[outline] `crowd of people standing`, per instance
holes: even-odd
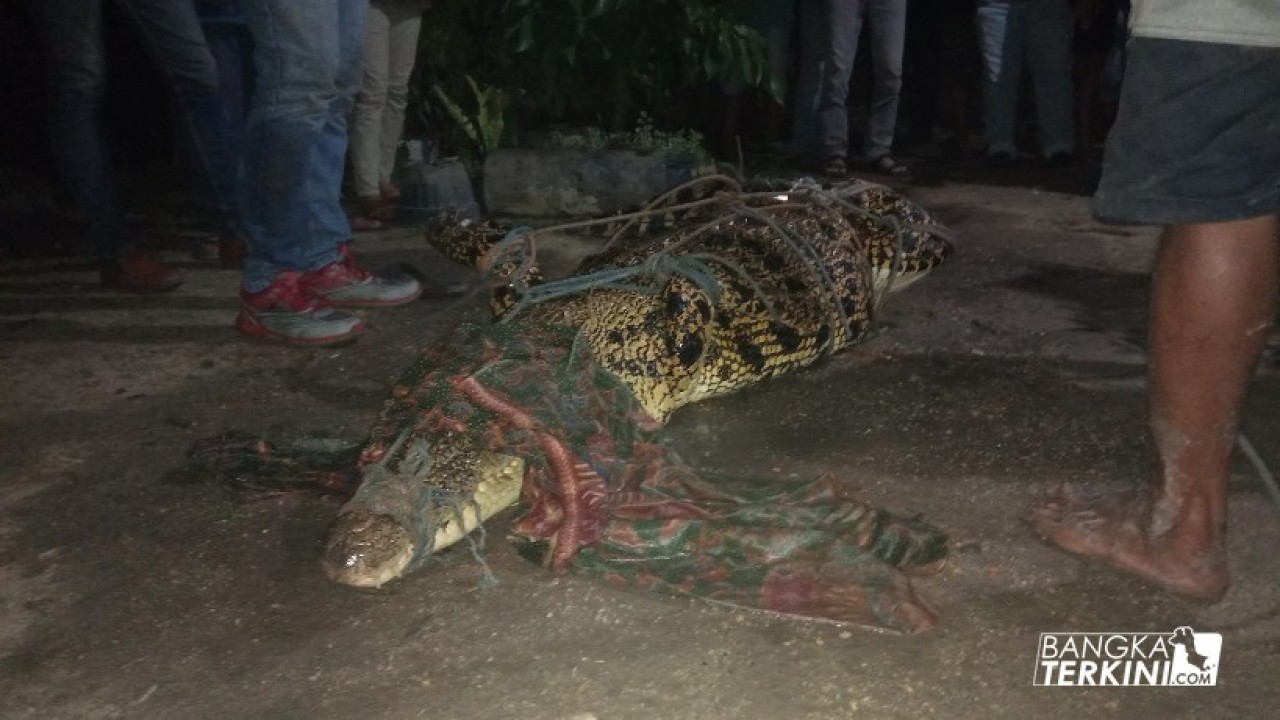
[[[423,291],[417,279],[380,277],[360,265],[351,249],[352,226],[341,201],[349,146],[359,189],[382,201],[396,192],[388,177],[387,151],[398,144],[417,25],[400,21],[420,14],[424,6],[415,0],[375,0],[337,0],[206,0],[199,2],[160,0],[119,0],[115,5],[130,22],[172,94],[175,124],[194,161],[196,179],[221,229],[223,258],[243,266],[237,329],[243,334],[303,345],[324,345],[349,341],[365,330],[364,319],[346,309],[406,305]],[[103,288],[138,293],[175,291],[183,277],[141,247],[136,230],[129,225],[101,116],[107,69],[102,0],[42,0],[30,3],[32,17],[40,29],[47,68],[49,125],[58,171],[86,221],[100,264]],[[252,71],[245,70],[247,53],[252,52]]]
[[[889,176],[906,176],[910,170],[894,156],[895,146],[905,137],[917,145],[930,144],[941,135],[966,143],[971,117],[980,116],[981,149],[993,165],[1012,164],[1023,152],[1033,152],[1053,164],[1069,164],[1079,157],[1096,155],[1108,122],[1099,102],[1104,85],[1118,85],[1117,59],[1122,54],[1129,0],[843,0],[796,0],[788,3],[742,0],[736,4],[743,18],[771,39],[786,27],[795,45],[769,41],[770,67],[791,63],[791,92],[776,93],[791,103],[790,152],[803,166],[836,177],[845,175],[855,160],[867,170]],[[1029,72],[1034,104],[1020,102],[1024,68]],[[865,118],[864,128],[851,125],[850,118]],[[856,134],[861,136],[861,148],[849,147]],[[978,104],[966,97],[967,90],[981,97]],[[869,64],[869,72],[857,73],[862,62]],[[772,12],[762,14],[756,6],[769,6]],[[865,97],[865,108],[853,104]]]
[[[399,305],[415,299],[422,289],[414,280],[379,278],[356,263],[349,241],[353,231],[377,229],[393,209],[400,193],[392,181],[425,0],[195,0],[117,0],[168,86],[178,128],[220,232],[214,252],[227,264],[243,266],[242,307],[236,326],[245,334],[311,345],[349,340],[364,328],[360,318],[336,308]],[[1105,62],[1121,39],[1127,0],[852,0],[739,0],[734,7],[767,38],[770,86],[791,105],[770,112],[775,129],[790,125],[790,149],[806,168],[840,178],[856,163],[888,176],[906,176],[909,168],[894,153],[903,134],[928,143],[940,132],[965,132],[963,113],[942,120],[963,97],[946,87],[973,77],[981,93],[983,147],[992,164],[1010,163],[1027,147],[1019,128],[1022,68],[1028,68],[1033,89],[1036,152],[1052,163],[1066,163],[1094,146],[1098,124],[1091,108]],[[49,0],[29,3],[44,40],[48,69],[50,133],[61,177],[87,220],[107,288],[133,292],[166,292],[179,287],[183,277],[140,248],[128,223],[100,116],[107,64],[102,25],[103,1]],[[969,75],[955,71],[965,58],[980,62]],[[355,195],[354,209],[341,204],[345,186]],[[741,93],[741,82],[725,86]]]
[[[1150,398],[1155,467],[1145,494],[1099,498],[1061,487],[1034,506],[1028,519],[1045,538],[1071,552],[1117,566],[1182,595],[1220,599],[1231,584],[1224,547],[1230,460],[1243,400],[1273,320],[1280,268],[1280,163],[1280,15],[1250,0],[1203,3],[1150,0],[1134,7],[1132,57],[1093,210],[1103,219],[1164,225],[1154,270]],[[251,0],[195,3],[178,0],[116,0],[152,55],[173,96],[177,126],[189,142],[204,195],[229,243],[245,243],[238,329],[244,334],[315,346],[351,340],[364,329],[363,319],[342,308],[406,305],[423,292],[416,279],[379,277],[359,265],[350,249],[351,223],[340,201],[349,148],[363,217],[374,220],[396,196],[388,173],[403,121],[404,95],[421,7],[417,0],[375,0],[370,24],[370,0]],[[1106,123],[1096,112],[1101,79],[1124,40],[1128,0],[795,0],[742,0],[743,12],[769,39],[771,85],[792,81],[792,148],[831,177],[849,172],[851,83],[860,56],[871,63],[867,120],[859,159],[871,171],[900,176],[909,170],[893,156],[907,105],[909,136],[933,139],[943,89],[965,75],[962,24],[972,28],[982,106],[982,148],[991,163],[1013,162],[1024,150],[1061,164],[1093,150]],[[103,287],[130,292],[167,292],[180,286],[183,278],[141,248],[128,222],[100,118],[107,63],[100,0],[31,0],[31,14],[42,31],[48,68],[49,125],[57,168],[85,218],[100,261]],[[1034,98],[1034,145],[1018,133],[1022,68],[1029,69]],[[222,59],[246,39],[252,44],[254,72]],[[248,104],[226,101],[236,75]],[[208,31],[217,21],[231,26],[226,37]],[[904,75],[920,83],[904,100]],[[973,23],[947,23],[963,11]],[[858,54],[865,27],[870,51]]]

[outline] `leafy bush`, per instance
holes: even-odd
[[[427,104],[428,122],[455,122],[439,97],[447,97],[462,113],[478,118],[484,97],[501,97],[502,122],[488,121],[489,128],[502,127],[502,142],[510,142],[517,128],[562,125],[603,127],[615,134],[634,126],[640,112],[649,111],[654,121],[669,124],[680,118],[672,109],[702,89],[729,76],[738,76],[759,87],[766,82],[766,50],[761,36],[735,18],[724,3],[713,0],[505,0],[479,3],[465,0],[436,0],[424,18],[418,63],[419,97]],[[480,143],[481,153],[494,146]]]

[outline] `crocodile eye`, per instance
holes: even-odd
[[[700,334],[694,333],[687,334],[684,340],[676,350],[676,356],[683,367],[691,367],[699,360],[702,354],[704,346],[703,340]]]
[[[670,293],[667,295],[665,311],[668,315],[677,316],[681,314],[687,306],[687,300],[683,294],[678,293]]]

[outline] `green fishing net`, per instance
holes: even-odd
[[[944,534],[920,520],[895,516],[851,497],[840,479],[828,476],[806,480],[735,476],[696,470],[681,459],[667,433],[646,416],[629,390],[595,363],[573,327],[526,327],[516,324],[463,327],[425,353],[397,383],[359,456],[362,468],[376,464],[389,471],[365,474],[354,501],[397,517],[422,548],[431,529],[411,521],[435,503],[466,501],[424,481],[425,474],[398,467],[414,455],[388,456],[396,448],[453,444],[460,436],[489,450],[524,457],[526,472],[518,516],[509,530],[524,555],[555,570],[599,577],[614,587],[672,592],[759,610],[911,632],[932,628],[935,615],[912,588],[908,575],[935,571],[947,553]],[[287,449],[239,437],[226,437],[192,450],[192,459],[259,489],[270,483],[269,474],[296,482],[306,463],[287,457]],[[565,478],[548,455],[548,437],[570,454],[577,471]],[[304,473],[341,490],[341,469],[312,467]],[[256,457],[264,474],[250,484]],[[351,455],[329,453],[330,464]],[[491,403],[476,402],[479,387]]]
[[[581,331],[546,320],[463,326],[425,351],[400,378],[358,453],[235,436],[210,439],[191,448],[194,465],[245,488],[314,486],[350,499],[343,512],[356,508],[389,518],[414,541],[413,570],[430,554],[443,509],[459,515],[475,502],[470,481],[483,454],[520,458],[525,463],[517,516],[507,529],[523,556],[554,570],[597,577],[616,587],[676,593],[755,610],[909,632],[927,630],[936,623],[935,613],[912,586],[911,577],[938,571],[948,552],[944,533],[920,519],[894,515],[853,497],[844,478],[827,475],[806,480],[740,476],[694,468],[681,459],[669,434],[646,413],[628,385],[597,363]],[[472,549],[483,564],[482,539],[472,538]],[[905,249],[900,228],[897,253]]]

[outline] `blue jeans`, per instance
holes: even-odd
[[[226,145],[238,164],[242,151],[243,129],[253,85],[252,45],[248,30],[242,17],[238,22],[232,18],[202,19],[202,26],[218,68],[220,80],[219,102],[225,129]]]
[[[984,126],[988,152],[1016,155],[1017,92],[1024,63],[1030,68],[1034,85],[1041,151],[1046,156],[1075,150],[1071,69],[1071,44],[1074,31],[1073,13],[1066,0],[979,0],[976,17],[984,66]]]
[[[244,268],[243,287],[250,293],[267,288],[281,271],[311,271],[338,260],[338,246],[349,238],[351,230],[340,202],[347,141],[347,119],[360,86],[368,0],[247,0],[244,7],[254,46],[257,79],[244,135],[243,175],[239,208],[249,247]]]
[[[819,43],[816,74],[813,67],[814,55],[810,55],[807,63],[802,60],[802,74],[798,90],[796,134],[798,141],[813,128],[807,115],[814,112],[821,153],[825,158],[844,158],[848,153],[848,101],[849,87],[865,15],[870,25],[872,75],[871,102],[864,151],[870,159],[888,155],[893,144],[902,79],[902,62],[906,25],[907,0],[826,0],[807,3],[802,10],[802,43]]]
[[[30,6],[44,36],[47,51],[50,95],[50,129],[54,159],[74,202],[87,217],[91,242],[104,263],[115,259],[135,242],[136,234],[125,221],[118,182],[100,117],[106,74],[101,0],[33,0]],[[219,107],[217,69],[191,3],[171,0],[123,0],[118,4],[135,26],[176,96],[177,122],[190,137],[197,162],[200,186],[228,233],[233,225],[236,159],[226,147]]]
[[[825,48],[828,41],[828,31],[825,20],[827,0],[799,0],[799,61],[794,98],[794,110],[791,135],[791,151],[801,155],[817,155],[819,91],[826,53]]]

